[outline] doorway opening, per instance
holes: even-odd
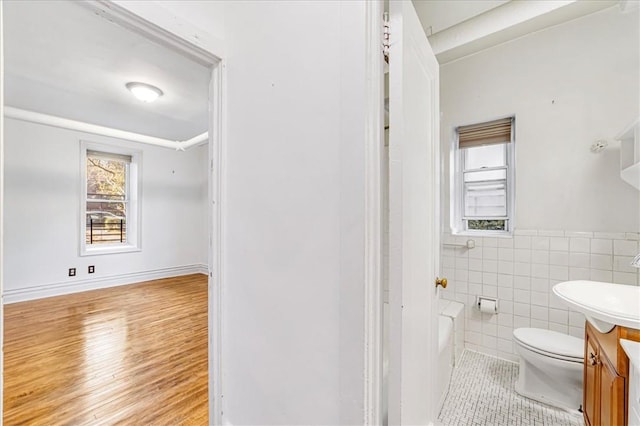
[[[5,2],[3,6],[4,79],[3,104],[4,119],[2,177],[4,185],[2,295],[5,303],[17,303],[139,282],[199,272],[206,283],[206,339],[208,375],[208,422],[219,424],[220,325],[221,307],[220,277],[221,187],[221,122],[222,74],[221,55],[205,43],[191,42],[190,37],[208,39],[186,23],[174,33],[164,29],[159,6],[143,9],[138,16],[135,6],[108,3],[63,1],[46,3]],[[139,82],[159,86],[161,94],[156,103],[145,103],[133,98],[127,86]],[[114,316],[105,330],[119,329],[124,323]],[[88,158],[101,176],[89,178]],[[137,365],[144,360],[143,351],[135,354]],[[4,415],[10,409],[5,391]],[[89,324],[81,321],[78,326],[86,330]]]

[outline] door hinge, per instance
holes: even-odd
[[[387,64],[389,63],[390,36],[389,16],[389,12],[384,12],[383,17],[383,35],[382,48],[384,59]]]

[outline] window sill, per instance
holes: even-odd
[[[135,252],[140,252],[141,248],[137,246],[131,245],[122,245],[119,244],[115,245],[109,245],[97,247],[84,247],[81,249],[80,256],[89,256],[98,255],[115,254]]]
[[[508,238],[513,238],[513,231],[494,231],[488,230],[468,231],[470,230],[464,231],[460,231],[452,230],[450,235],[457,236],[480,237],[485,237]]]

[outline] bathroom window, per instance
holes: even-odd
[[[457,127],[453,156],[455,172],[452,181],[452,227],[454,233],[484,234],[510,234],[513,225],[514,155],[514,118],[510,117],[489,122]]]
[[[139,250],[139,207],[138,203],[139,185],[138,179],[139,171],[139,153],[117,148],[97,145],[83,142],[81,150],[82,161],[81,168],[82,173],[81,224],[81,255],[101,254]]]

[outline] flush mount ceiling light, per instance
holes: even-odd
[[[159,97],[163,95],[162,90],[154,86],[145,83],[137,82],[130,82],[126,84],[127,89],[131,91],[134,96],[138,99],[144,102],[149,103],[154,102]]]

